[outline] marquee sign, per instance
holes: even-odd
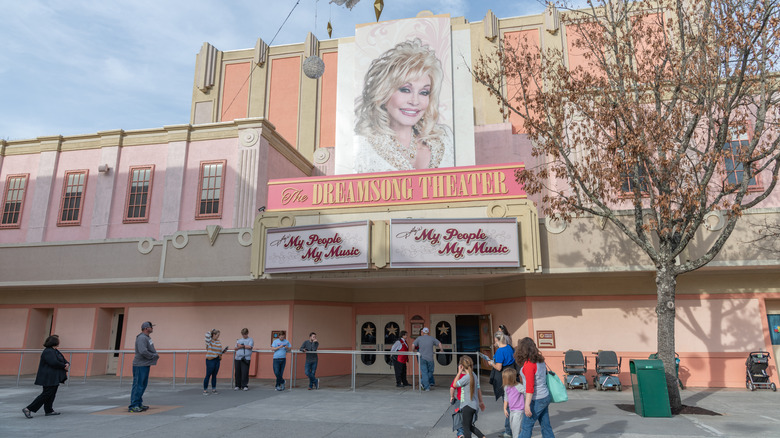
[[[497,218],[490,219],[392,219],[390,226],[390,268],[461,267],[520,267],[518,226],[515,218]]]
[[[481,200],[526,198],[526,194],[521,184],[515,181],[514,172],[525,167],[521,162],[494,166],[474,166],[412,171],[387,172],[344,176],[345,175],[299,179],[281,179],[269,181],[267,210],[319,210],[333,208],[419,204]]]
[[[266,230],[265,249],[265,272],[272,273],[334,270],[367,269],[369,265],[369,221],[357,221],[337,224],[274,228]]]

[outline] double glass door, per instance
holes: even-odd
[[[390,351],[393,345],[399,338],[400,332],[404,326],[404,320],[402,315],[358,315],[356,319],[356,329],[357,349],[362,352],[358,357],[355,370],[360,373],[385,374],[394,374],[393,366],[389,355],[372,354],[372,352],[383,351]]]

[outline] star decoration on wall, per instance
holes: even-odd
[[[374,335],[374,330],[376,329],[372,326],[369,326],[364,328],[364,334],[368,336],[370,336]]]
[[[445,324],[441,324],[438,328],[439,334],[443,336],[449,334],[449,326],[448,328]]]
[[[386,329],[388,335],[395,336],[398,330],[398,327],[392,326],[388,327]]]

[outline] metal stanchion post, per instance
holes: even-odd
[[[87,355],[85,365],[85,369],[83,382],[86,383],[87,379],[88,369],[90,354],[90,352],[87,352]]]
[[[173,387],[175,390],[176,382],[176,351],[174,351],[173,354]]]
[[[187,383],[188,369],[188,365],[190,352],[188,349],[186,356],[185,371],[184,382],[185,386]]]
[[[351,355],[351,376],[352,392],[355,392],[356,390],[356,353],[354,350]]]
[[[22,365],[23,357],[24,352],[20,352],[20,358],[18,371],[17,376],[17,387],[19,387],[20,383],[20,377]]]
[[[290,372],[291,384],[289,390],[293,389],[292,388],[295,384],[295,377],[297,373],[296,366],[296,355],[294,351],[292,351],[291,358],[291,365]]]
[[[120,374],[119,386],[121,387],[123,379],[123,373],[124,363],[125,353],[124,350],[121,354]]]

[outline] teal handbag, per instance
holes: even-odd
[[[566,389],[564,385],[558,376],[552,371],[547,370],[546,381],[553,403],[558,403],[567,401],[568,397]]]

